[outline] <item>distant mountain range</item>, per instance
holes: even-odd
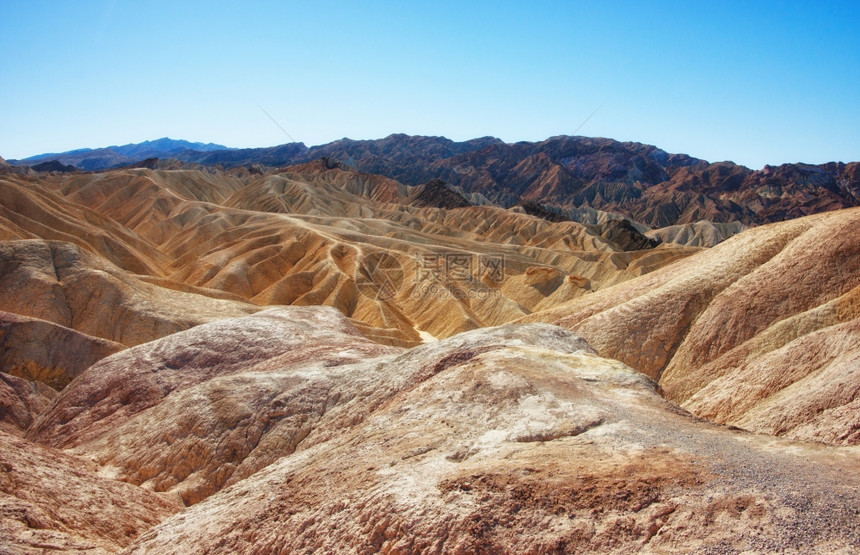
[[[731,162],[712,163],[683,154],[671,154],[651,145],[600,138],[558,136],[539,142],[505,143],[497,138],[484,137],[458,143],[446,138],[395,134],[379,140],[340,140],[310,148],[299,142],[265,148],[231,149],[218,145],[161,139],[133,145],[41,155],[10,163],[18,165],[32,165],[52,160],[89,171],[134,164],[150,158],[175,159],[188,164],[218,166],[226,170],[240,166],[278,168],[325,158],[366,173],[383,175],[408,185],[419,185],[438,179],[479,203],[490,202],[503,207],[528,206],[533,211],[536,206],[560,217],[591,223],[603,212],[619,213],[654,229],[704,220],[758,225],[846,207],[860,206],[860,167],[859,163],[787,164],[755,171]]]
[[[37,155],[21,160],[10,160],[9,164],[33,166],[40,163],[55,160],[65,165],[70,165],[82,170],[91,171],[96,171],[135,163],[148,158],[168,158],[175,157],[186,151],[205,152],[231,150],[224,146],[212,143],[191,142],[184,140],[176,140],[165,137],[160,139],[139,143],[93,149],[89,148],[79,149],[61,153],[49,153]]]

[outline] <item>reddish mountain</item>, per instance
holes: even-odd
[[[558,136],[539,142],[521,142],[508,144],[490,136],[457,143],[447,138],[394,134],[380,140],[341,140],[309,148],[300,142],[266,148],[199,151],[184,150],[171,154],[183,162],[228,168],[266,166],[270,168],[299,164],[323,158],[329,162],[370,174],[379,174],[413,187],[438,179],[468,195],[480,195],[501,206],[509,207],[526,202],[539,203],[553,210],[569,213],[573,220],[582,221],[582,209],[618,213],[654,228],[705,221],[721,223],[738,222],[751,226],[860,205],[860,180],[857,163],[785,164],[777,167],[767,166],[757,171],[729,162],[710,163],[684,154],[670,154],[654,146],[601,138]]]

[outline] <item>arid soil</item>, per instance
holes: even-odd
[[[97,173],[2,170],[0,174],[0,553],[856,553],[860,544],[860,208],[829,211],[765,225],[762,221],[837,208],[837,191],[817,204],[806,197],[836,174],[853,180],[852,168],[771,168],[767,175],[660,154],[641,145],[585,145],[559,139],[524,157],[521,145],[475,144],[415,168],[473,167],[459,185],[429,179],[414,183],[394,171],[408,159],[395,142],[361,146],[350,165],[333,156],[288,167],[197,167],[171,160]],[[655,229],[591,208],[576,215],[528,199],[551,198],[574,185],[668,225]],[[496,168],[523,177],[517,203],[496,207],[478,191]],[[622,183],[583,184],[584,175],[610,175],[613,163],[627,160],[630,174],[656,181],[641,196],[627,198]],[[722,204],[697,204],[690,182],[746,205],[743,218],[718,219]],[[578,167],[558,157],[574,147],[584,149]],[[390,177],[356,171],[361,166],[385,168]]]

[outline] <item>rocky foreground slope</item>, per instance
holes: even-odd
[[[116,553],[144,531],[178,510],[181,506],[176,501],[135,486],[100,476],[98,467],[90,462],[53,449],[43,447],[0,431],[0,552],[11,555],[39,553],[88,553],[101,554]]]
[[[129,553],[386,552],[390,553],[493,552],[623,552],[848,551],[860,549],[860,472],[857,448],[802,444],[720,427],[693,417],[661,397],[654,382],[623,364],[596,355],[583,339],[557,326],[534,324],[481,329],[408,350],[377,345],[364,338],[336,310],[319,307],[287,307],[202,326],[110,356],[75,379],[29,429],[26,441],[5,436],[0,462],[0,529],[7,552],[29,552],[39,547],[113,550],[124,545]],[[63,498],[39,493],[56,468],[82,468],[62,483]],[[98,497],[100,505],[92,508],[82,501]]]

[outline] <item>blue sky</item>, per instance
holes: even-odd
[[[124,1],[24,2],[4,0],[0,52],[0,155],[6,158],[170,137],[242,147],[279,145],[290,140],[258,107],[263,106],[293,138],[312,146],[340,138],[373,139],[396,132],[446,136],[459,141],[489,134],[510,142],[573,133],[597,108],[598,112],[575,134],[639,141],[714,161],[732,160],[758,169],[765,164],[860,160],[860,2],[707,3],[701,2],[436,2],[415,5],[398,2],[128,2]]]

